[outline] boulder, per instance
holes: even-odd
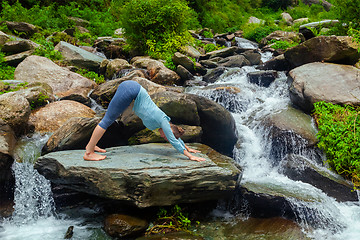
[[[72,72],[68,69],[62,68],[57,65],[48,58],[33,55],[28,57],[22,62],[18,66],[15,70],[14,78],[18,80],[24,80],[29,83],[36,82],[44,82],[50,85],[53,90],[54,94],[60,97],[65,97],[75,93],[83,95],[86,98],[88,94],[96,85],[96,83],[84,77],[79,74]]]
[[[312,38],[292,48],[288,49],[285,53],[285,57],[290,63],[293,67],[297,67],[307,63],[322,61],[343,64],[347,64],[352,65],[356,63],[360,57],[360,53],[358,50],[359,46],[360,45],[353,41],[352,37],[344,36],[321,36]]]
[[[282,71],[286,71],[290,70],[290,65],[288,61],[286,60],[284,55],[282,54],[281,54],[267,61],[260,66],[259,67],[260,70],[271,70]]]
[[[161,91],[166,91],[165,87],[163,86],[150,81],[145,78],[144,77],[143,72],[139,71],[133,71],[128,75],[119,79],[116,79],[108,81],[100,85],[96,88],[94,90],[91,94],[90,97],[94,99],[96,102],[104,107],[107,107],[115,93],[120,83],[127,80],[132,80],[136,81],[146,89],[150,95],[156,92]]]
[[[72,117],[57,129],[50,137],[47,142],[42,149],[42,154],[57,151],[73,149],[84,149],[90,138],[93,131],[96,126],[100,121],[100,118]]]
[[[313,22],[304,24],[300,26],[299,25],[299,30],[306,28],[315,28],[322,27],[320,28],[325,27],[331,27],[335,25],[336,24],[340,23],[339,20],[322,20],[324,21]]]
[[[148,66],[151,62],[158,61],[150,58],[151,57],[146,57],[146,56],[144,57],[135,57],[131,60],[131,64],[135,67],[138,68],[142,68],[147,69]]]
[[[199,144],[194,144],[190,146],[203,152],[196,154],[207,159],[203,162],[189,161],[184,155],[180,154],[169,144],[156,144],[152,143],[134,146],[124,146],[107,149],[107,157],[103,162],[82,161],[84,150],[77,150],[54,152],[45,155],[37,159],[34,168],[53,183],[62,185],[74,190],[110,199],[121,200],[130,204],[142,208],[154,206],[167,206],[181,203],[198,202],[228,197],[233,193],[237,185],[241,172],[234,164],[233,160],[216,152],[207,146]]]
[[[235,121],[231,113],[224,108],[224,107],[217,103],[204,97],[199,96],[191,94],[189,94],[188,98],[193,100],[196,104],[200,119],[200,125],[203,131],[202,140],[201,142],[213,148],[217,151],[221,153],[229,156],[233,156],[233,149],[237,139],[235,128]]]
[[[357,193],[353,191],[354,187],[352,183],[344,179],[340,176],[324,167],[318,166],[312,162],[308,159],[302,156],[293,154],[289,154],[281,163],[281,168],[284,175],[288,176],[291,180],[299,181],[310,184],[325,192],[328,195],[335,198],[337,201],[341,202],[352,201],[356,202],[359,200]]]
[[[292,22],[295,24],[300,24],[305,23],[309,21],[309,18],[298,18],[300,19],[296,19]]]
[[[236,67],[240,68],[244,66],[249,66],[250,64],[250,62],[242,55],[233,55],[235,56],[230,56],[223,59],[224,60],[219,61],[219,65],[223,67],[227,67],[232,68]]]
[[[251,24],[264,24],[265,22],[265,21],[252,16],[248,19],[248,23]]]
[[[261,40],[260,47],[266,46],[268,44],[273,40],[278,41],[297,42],[298,43],[305,41],[305,39],[303,35],[298,33],[292,32],[287,32],[278,30],[270,34]]]
[[[207,83],[212,83],[216,82],[219,78],[226,70],[227,69],[223,66],[221,66],[210,70],[203,78],[203,81]]]
[[[130,69],[134,67],[130,64],[124,59],[113,59],[115,60],[111,60],[106,66],[106,68],[105,77],[108,79],[114,79],[119,72],[124,69]]]
[[[39,47],[39,45],[29,40],[22,40],[18,41],[9,41],[4,44],[1,50],[3,52],[7,53],[8,55],[13,54],[15,54],[31,50],[34,50]]]
[[[303,65],[294,69],[289,72],[288,80],[290,84],[290,98],[294,105],[299,107],[306,112],[312,112],[314,102],[324,101],[336,104],[343,104],[360,105],[360,83],[359,78],[360,74],[360,70],[352,66],[327,63],[316,62]]]
[[[215,62],[211,60],[202,60],[198,62],[200,63],[200,64],[207,68],[214,68],[218,67],[218,64]]]
[[[6,42],[10,40],[10,37],[6,34],[4,32],[0,31],[0,47],[2,47]]]
[[[149,223],[145,220],[132,216],[121,214],[111,214],[105,218],[104,229],[106,233],[112,237],[117,238],[132,237],[143,234],[145,232],[149,225]]]
[[[170,117],[172,122],[176,124],[179,123],[183,124],[199,126],[200,124],[200,120],[199,116],[196,102],[187,94],[167,91],[163,91],[150,95],[155,104]]]
[[[11,167],[13,163],[14,159],[13,158],[13,153],[16,142],[15,134],[11,127],[2,120],[0,118],[0,183],[4,183],[4,182],[8,181],[11,176]]]
[[[196,72],[194,67],[195,65],[195,64],[190,58],[185,55],[180,53],[181,52],[177,52],[173,55],[172,59],[173,63],[177,66],[177,65],[181,65],[182,66],[189,71],[189,72],[194,73]]]
[[[143,129],[129,138],[128,142],[130,145],[134,145],[150,143],[166,143],[166,140],[159,135],[161,134],[157,131],[152,131],[148,129]],[[181,139],[185,142],[200,142],[201,140],[202,130],[200,126],[176,125],[184,129],[185,133],[181,137]]]
[[[180,76],[175,72],[165,67],[164,64],[158,61],[152,61],[154,62],[150,62],[147,68],[148,72],[149,72],[149,76],[152,82],[162,85],[181,85]]]
[[[25,133],[27,129],[27,124],[30,114],[30,105],[26,98],[20,94],[15,92],[11,92],[0,95],[0,119],[1,119],[12,128],[16,135],[19,136]]]
[[[19,90],[18,93],[25,97],[28,101],[31,107],[31,109],[34,109],[45,105],[55,100],[52,89],[48,84],[37,82],[39,83],[34,82],[27,85],[26,88]]]
[[[307,141],[309,145],[314,146],[318,141],[316,135],[317,131],[311,117],[301,111],[290,106],[288,108],[280,111],[271,115],[267,120],[266,124],[271,126],[277,130],[271,129],[274,134],[273,137],[281,135],[277,132],[282,131],[291,131],[300,136]]]
[[[188,45],[184,46],[183,46],[179,49],[181,50],[179,51],[187,56],[191,57],[195,59],[200,59],[198,58],[202,55],[201,54],[197,49],[192,46]]]
[[[272,82],[278,77],[278,75],[277,71],[272,70],[268,70],[266,71],[261,71],[251,72],[247,74],[247,76],[249,80],[249,82],[256,84],[263,87],[269,87]]]
[[[28,38],[32,36],[34,33],[38,32],[38,29],[34,25],[24,22],[13,22],[7,21],[5,22],[9,30],[18,32],[20,35]]]
[[[240,49],[240,48],[235,46],[233,47],[225,48],[206,53],[207,54],[201,55],[201,56],[199,60],[205,60],[210,58],[210,59],[218,57],[222,57],[223,58],[235,55]]]
[[[282,20],[284,20],[287,25],[291,26],[293,23],[293,19],[289,13],[284,12],[282,13],[281,14]]]
[[[207,83],[201,80],[187,80],[186,82],[185,80],[184,87],[188,87],[201,86],[207,86]]]
[[[240,54],[242,55],[249,61],[249,65],[259,65],[261,62],[261,54],[258,52],[254,50],[248,50],[243,53]]]
[[[61,41],[55,46],[55,50],[61,52],[63,57],[62,61],[64,62],[78,67],[87,69],[93,71],[98,71],[100,64],[104,59],[104,58],[80,48],[63,41]]]
[[[182,65],[178,65],[176,69],[176,73],[180,76],[181,80],[184,81],[194,79],[194,76],[184,67]]]
[[[42,133],[47,132],[54,132],[58,129],[72,117],[87,117],[89,118],[94,117],[95,113],[92,109],[80,103],[74,101],[66,100],[62,100],[64,101],[59,101],[51,103],[39,109],[32,112],[30,116],[30,122],[35,126],[35,130]]]
[[[7,56],[4,57],[4,63],[11,66],[16,67],[26,58],[34,53],[34,50],[30,50],[28,51],[22,52],[20,53]]]

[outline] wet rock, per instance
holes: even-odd
[[[271,70],[267,70],[269,71],[263,71],[251,72],[247,74],[248,78],[249,78],[249,82],[256,84],[263,87],[269,87],[272,82],[278,77],[278,75],[277,71]]]
[[[316,62],[320,62],[322,61],[335,63],[352,65],[356,63],[360,57],[360,53],[357,50],[359,46],[356,42],[353,41],[351,37],[345,36],[321,36],[313,38],[306,41],[301,44],[287,50],[284,55],[286,59],[290,62],[291,66],[296,67],[300,66],[307,63]]]
[[[29,40],[21,40],[19,41],[9,41],[4,44],[2,48],[2,52],[4,52],[8,54],[15,54],[31,50],[34,50],[39,47],[39,45]]]
[[[112,237],[122,238],[127,237],[133,237],[141,234],[144,233],[149,225],[149,223],[145,220],[135,217],[127,215],[119,214],[112,214],[108,216],[105,218],[104,231]]]
[[[222,66],[215,68],[211,70],[203,77],[203,81],[207,83],[212,83],[216,82],[219,78],[226,70],[226,68]]]
[[[51,152],[64,150],[75,149],[84,149],[89,140],[94,129],[101,119],[99,118],[72,117],[62,125],[53,133],[44,146],[42,150],[43,154]]]
[[[218,153],[205,145],[195,144],[190,146],[203,152],[197,155],[207,158],[205,162],[187,161],[185,156],[176,152],[170,144],[145,144],[134,146],[126,146],[107,149],[107,159],[99,162],[79,161],[83,155],[83,150],[74,150],[49,153],[39,158],[35,164],[35,169],[53,183],[64,185],[71,189],[110,199],[122,200],[128,203],[139,207],[164,206],[187,202],[196,202],[214,199],[224,198],[232,194],[237,185],[238,178],[241,172],[234,164],[233,160]]]
[[[14,132],[9,125],[5,123],[1,118],[0,121],[0,182],[1,184],[9,180],[12,174],[11,171],[11,167],[13,163],[14,159],[13,158],[13,153],[16,142],[15,134]]]
[[[30,114],[30,105],[26,98],[20,94],[15,92],[11,92],[0,95],[0,119],[1,119],[12,128],[16,135],[19,136],[25,133],[27,129],[27,124]]]
[[[291,179],[308,183],[320,189],[330,196],[335,198],[338,202],[351,201],[358,201],[358,197],[357,193],[353,189],[353,184],[335,173],[322,166],[319,166],[308,159],[304,157],[299,155],[289,154],[281,163],[281,168],[283,173]]]
[[[30,120],[34,125],[36,131],[41,133],[48,132],[54,132],[58,129],[67,121],[73,117],[92,117],[96,114],[92,109],[80,103],[74,101],[66,100],[62,100],[64,101],[59,101],[51,103],[39,109],[32,112],[30,116]]]
[[[207,86],[207,83],[201,80],[187,80],[186,82],[185,80],[184,87],[188,87],[201,86]]]
[[[54,94],[59,97],[63,97],[68,96],[74,93],[81,94],[86,97],[90,90],[96,86],[96,83],[76,73],[74,73],[67,69],[60,67],[53,62],[47,58],[33,55],[28,57],[22,62],[18,66],[15,70],[14,76],[16,80],[24,80],[29,83],[36,82],[44,82],[50,85],[53,90]]]
[[[66,42],[61,41],[55,46],[55,50],[61,52],[63,57],[62,61],[64,62],[78,67],[87,69],[93,71],[98,71],[100,64],[104,59],[104,58],[80,48],[70,44]]]
[[[6,42],[10,40],[10,37],[6,34],[4,32],[0,31],[0,47],[2,47]]]
[[[288,80],[290,84],[290,98],[294,105],[299,107],[306,112],[312,112],[314,102],[323,101],[335,104],[341,104],[360,105],[360,99],[356,96],[360,96],[360,84],[359,79],[353,76],[360,76],[360,70],[352,66],[327,63],[314,62],[316,63],[310,63],[294,69],[289,72]]]
[[[258,52],[254,50],[248,50],[241,54],[242,55],[249,61],[249,65],[259,65],[261,62],[261,54]]]
[[[277,128],[280,131],[292,131],[308,141],[309,145],[314,146],[318,141],[316,135],[317,131],[314,124],[313,124],[311,116],[308,115],[297,109],[288,106],[288,108],[281,111],[277,113],[272,114],[268,120],[268,124],[270,124]]]
[[[108,79],[113,79],[114,76],[122,70],[125,69],[130,69],[134,67],[130,64],[124,59],[114,59],[109,62],[106,67],[105,77]]]
[[[250,62],[242,55],[233,55],[235,56],[230,56],[223,59],[224,60],[219,61],[220,66],[225,67],[233,68],[236,67],[240,68],[244,66],[249,66],[250,64]]]
[[[180,65],[182,66],[189,71],[189,72],[194,73],[196,72],[194,67],[195,65],[195,63],[188,57],[183,54],[177,52],[173,55],[172,59],[175,65]]]
[[[264,70],[269,70],[282,71],[286,71],[290,70],[290,64],[285,58],[283,54],[281,54],[264,63],[263,65],[259,66],[259,69]]]
[[[206,239],[201,236],[197,235],[195,235],[185,232],[181,232],[175,232],[163,234],[160,234],[150,235],[142,237],[136,238],[136,240],[177,240],[204,240]],[[209,236],[211,235],[206,235]]]
[[[18,32],[22,36],[29,38],[30,37],[35,33],[39,31],[38,30],[34,25],[24,22],[13,22],[7,21],[5,22],[9,30]]]

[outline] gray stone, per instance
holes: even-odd
[[[290,84],[290,98],[294,105],[299,107],[306,112],[311,112],[314,102],[323,101],[335,104],[341,104],[360,105],[360,83],[359,78],[360,74],[360,70],[352,66],[327,63],[314,62],[316,63],[310,63],[296,68],[289,72],[288,80]]]
[[[184,46],[183,45],[180,49],[181,53],[182,53],[190,57],[197,59],[201,56],[201,54],[197,49],[192,46],[188,45]]]
[[[278,75],[277,71],[271,70],[267,70],[269,71],[263,71],[251,72],[247,74],[248,78],[249,78],[249,82],[256,84],[263,87],[269,87],[272,82],[278,77]]]
[[[249,24],[264,24],[265,22],[265,21],[252,16],[251,16],[248,21]]]
[[[190,146],[200,150],[204,153],[198,155],[207,158],[204,162],[189,161],[184,155],[177,153],[170,144],[146,144],[135,146],[126,146],[107,149],[107,158],[101,162],[82,161],[84,150],[78,150],[55,152],[47,154],[39,158],[35,164],[35,169],[53,183],[60,184],[77,191],[112,199],[122,200],[139,207],[162,206],[184,203],[205,201],[227,197],[233,193],[237,185],[241,172],[234,164],[232,159],[217,153],[206,145],[196,144]]]
[[[25,37],[29,37],[33,35],[34,33],[38,32],[37,27],[33,25],[25,22],[14,22],[6,21],[6,24],[9,29],[13,31],[18,31],[16,32],[25,34]]]
[[[10,40],[10,37],[6,34],[1,31],[0,32],[0,47],[4,45],[6,42]]]
[[[287,71],[290,69],[290,65],[288,61],[285,58],[283,54],[280,55],[275,57],[264,63],[263,65],[259,66],[259,69],[264,70],[270,70],[283,71]]]
[[[226,68],[222,66],[220,67],[218,67],[211,70],[203,77],[203,81],[208,83],[212,83],[216,82],[219,78],[226,70]]]
[[[249,50],[242,53],[240,54],[242,55],[249,61],[249,65],[257,65],[261,64],[261,54],[258,52],[253,50]]]
[[[185,68],[181,65],[178,65],[176,71],[177,74],[181,77],[182,81],[184,81],[194,79],[194,76]]]
[[[1,118],[0,121],[0,183],[6,182],[11,176],[11,167],[14,160],[12,156],[13,156],[13,153],[16,142],[15,134],[14,132],[9,125],[5,123]]]
[[[301,44],[289,49],[284,53],[285,57],[290,63],[293,67],[297,67],[307,63],[314,62],[318,62],[322,61],[329,62],[352,65],[356,63],[360,57],[360,52],[358,52],[359,44],[353,41],[352,37],[344,36],[321,36],[313,38],[306,41]]]
[[[2,52],[4,52],[10,54],[15,54],[31,50],[34,50],[39,47],[39,45],[29,40],[21,40],[19,41],[10,41],[6,42],[2,48]]]
[[[149,224],[146,220],[131,216],[122,214],[111,214],[105,218],[104,228],[105,232],[111,236],[111,237],[120,238],[135,236],[145,232],[146,229],[148,228]]]
[[[341,202],[350,201],[358,201],[358,196],[356,192],[357,191],[353,191],[354,187],[352,183],[344,179],[339,175],[327,169],[327,168],[318,166],[313,163],[307,159],[303,157],[298,155],[290,154],[281,163],[281,168],[283,173],[291,179],[298,181],[308,183],[320,189],[330,196]]]
[[[100,66],[100,64],[104,59],[104,58],[80,48],[65,42],[61,41],[56,45],[55,50],[56,50],[62,53],[63,57],[63,61],[72,65],[94,71],[97,71]]]
[[[282,20],[283,20],[285,21],[288,26],[289,24],[289,26],[293,24],[293,19],[289,13],[284,12],[281,14]]]
[[[230,56],[225,58],[219,62],[220,66],[225,67],[233,68],[236,67],[240,68],[244,66],[249,66],[250,64],[250,62],[244,57],[246,56],[240,55],[233,55],[235,56]]]
[[[8,64],[8,65],[16,67],[17,66],[26,58],[29,56],[31,56],[33,54],[34,50],[30,50],[28,51],[27,51],[16,54],[11,55],[4,57],[4,63]]]
[[[234,46],[234,47],[225,48],[218,50],[214,50],[216,51],[209,52],[201,56],[199,60],[205,60],[211,58],[221,57],[223,58],[228,57],[234,55],[238,50],[239,52],[239,47]]]
[[[326,27],[330,27],[334,25],[339,23],[339,20],[322,20],[324,21],[313,22],[301,25],[300,27],[299,25],[299,29],[308,28],[319,27],[317,26]]]
[[[194,73],[195,73],[195,68],[194,70],[195,63],[188,57],[183,54],[177,52],[173,55],[172,59],[175,65],[180,65],[187,69],[189,72]]]
[[[209,68],[214,68],[218,67],[218,64],[215,62],[211,60],[202,60],[198,62],[204,66],[204,67]]]
[[[109,79],[114,79],[115,76],[116,78],[117,73],[124,69],[130,69],[134,67],[130,64],[124,59],[113,59],[115,60],[111,60],[106,66],[106,68],[105,77]]]

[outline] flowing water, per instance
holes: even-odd
[[[306,235],[313,239],[360,239],[360,202],[350,202],[340,203],[320,190],[310,184],[291,180],[281,173],[279,160],[285,156],[289,147],[295,153],[301,155],[313,164],[332,174],[319,162],[319,154],[305,147],[305,140],[297,138],[289,141],[274,154],[274,149],[271,148],[272,142],[269,133],[269,127],[265,127],[263,123],[265,118],[287,108],[290,103],[285,73],[281,73],[277,79],[267,88],[249,83],[246,73],[256,71],[254,67],[244,67],[237,71],[233,69],[220,77],[217,82],[205,87],[195,87],[187,90],[188,92],[207,97],[221,104],[231,112],[236,122],[237,134],[241,143],[236,145],[234,149],[234,159],[242,166],[244,171],[241,183],[264,186],[271,191],[290,193],[286,198],[295,214],[298,223]],[[230,86],[229,91],[220,91],[216,87]],[[235,93],[231,90],[238,89],[240,93]],[[226,212],[224,217],[230,213]]]
[[[88,218],[92,218],[97,213],[93,210],[84,208],[74,210],[78,215],[72,215],[56,212],[54,201],[52,194],[50,182],[37,172],[33,167],[33,163],[40,155],[41,149],[46,142],[49,136],[43,136],[36,134],[30,138],[26,137],[19,142],[15,152],[16,162],[12,165],[12,170],[15,177],[14,206],[14,211],[11,218],[0,220],[0,239],[5,240],[29,240],[50,239],[48,240],[64,239],[65,234],[69,226],[74,226],[73,239],[109,239],[100,228],[101,224],[96,222],[89,222]]]

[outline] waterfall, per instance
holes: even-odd
[[[216,82],[205,87],[195,87],[187,89],[187,91],[216,101],[230,111],[235,119],[237,132],[239,140],[234,149],[234,159],[244,169],[241,184],[251,184],[261,186],[265,186],[269,189],[285,192],[285,198],[293,212],[297,222],[310,239],[359,239],[360,233],[360,202],[338,202],[333,198],[328,196],[321,190],[307,183],[292,180],[283,174],[281,170],[282,159],[289,152],[300,155],[305,159],[323,170],[330,172],[322,164],[324,156],[316,150],[307,148],[305,140],[291,132],[288,137],[275,148],[271,146],[274,142],[270,135],[271,127],[264,125],[264,120],[272,114],[285,110],[291,104],[288,92],[285,73],[280,73],[278,78],[267,88],[250,83],[247,77],[247,73],[257,70],[253,67],[244,67],[235,71],[224,73]],[[229,91],[218,91],[228,86]],[[231,91],[234,87],[238,92]],[[266,59],[270,56],[262,56]],[[247,210],[241,209],[242,213]],[[240,203],[244,207],[244,203]]]
[[[12,167],[13,174],[15,178],[14,201],[14,211],[11,217],[7,219],[0,219],[0,239],[9,240],[20,240],[25,239],[29,240],[48,239],[64,239],[64,236],[69,226],[74,226],[74,234],[72,239],[108,239],[103,233],[98,231],[100,225],[89,222],[85,224],[85,217],[94,217],[90,213],[89,209],[81,209],[76,212],[81,216],[76,218],[71,218],[64,214],[57,214],[54,201],[52,194],[50,181],[47,180],[34,169],[33,164],[40,155],[41,149],[48,139],[50,135],[40,135],[38,133],[31,137],[26,137],[20,140],[14,154],[16,160]],[[82,215],[89,215],[84,217]]]

